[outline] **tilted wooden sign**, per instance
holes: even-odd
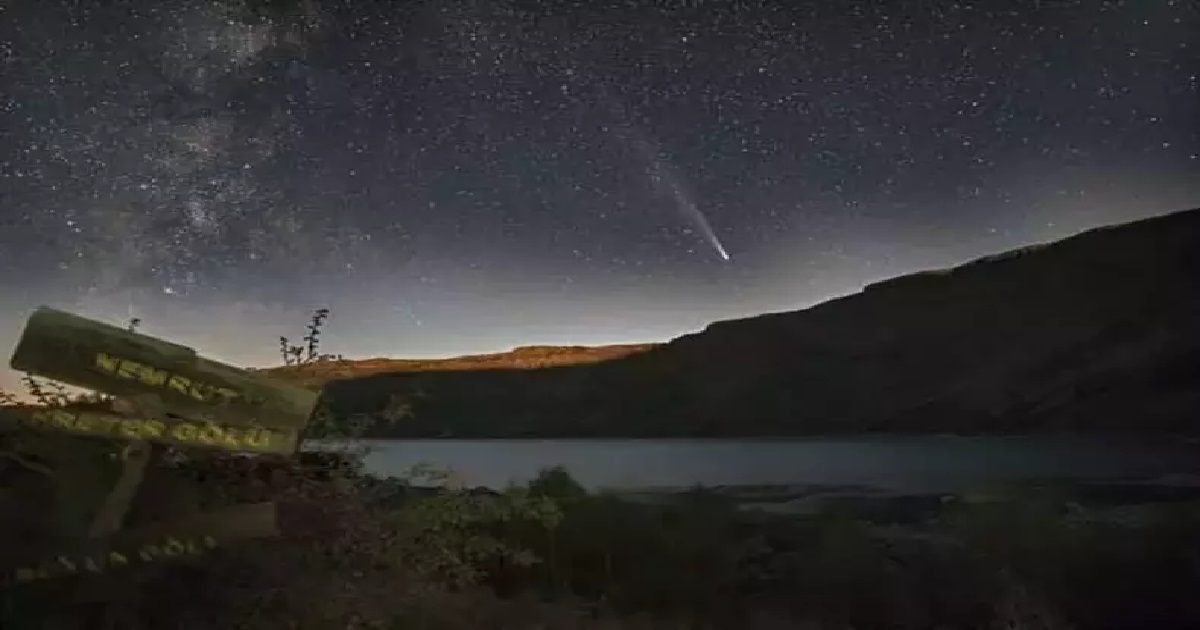
[[[154,420],[116,422],[93,415],[68,420],[64,415],[39,419],[59,430],[86,434],[139,433],[141,438],[154,442],[214,447],[257,452],[294,452],[299,434],[308,423],[319,397],[315,392],[199,356],[193,349],[43,306],[30,317],[10,363],[14,369],[130,400]]]
[[[111,537],[83,539],[70,548],[51,555],[31,558],[11,570],[10,581],[19,584],[50,579],[80,576],[165,561],[183,561],[200,557],[210,551],[235,542],[279,536],[276,504],[268,502],[234,506],[194,515],[182,520],[148,525],[122,530]]]
[[[64,432],[87,436],[128,440],[143,440],[180,447],[206,448],[254,453],[290,455],[295,452],[299,437],[298,429],[233,425],[216,422],[197,422],[182,420],[131,417],[111,412],[74,410],[58,408],[16,410],[8,413],[11,418],[31,428]]]
[[[64,441],[98,438],[123,442],[120,475],[111,489],[84,490],[97,472],[81,462],[62,471],[66,488],[82,489],[55,498],[64,504],[99,503],[100,507],[84,527],[62,521],[51,527],[57,540],[72,541],[52,554],[18,563],[9,578],[18,583],[99,572],[135,564],[191,557],[229,541],[278,535],[273,503],[230,507],[217,513],[182,515],[178,521],[124,527],[125,517],[149,468],[153,444],[254,453],[293,455],[318,401],[318,393],[199,356],[193,349],[43,306],[30,317],[11,360],[13,369],[111,395],[130,404],[125,413],[68,407],[0,408],[0,425],[21,426],[45,434],[61,434]],[[70,452],[84,453],[89,447],[82,442],[61,443]]]

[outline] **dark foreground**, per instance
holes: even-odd
[[[187,485],[198,505],[274,498],[282,503],[284,539],[214,550],[190,564],[126,569],[82,582],[7,590],[4,628],[368,628],[1135,628],[1200,628],[1200,503],[1191,491],[1097,486],[1088,490],[1041,487],[1014,488],[1004,495],[964,497],[893,497],[885,501],[834,501],[806,515],[743,510],[727,491],[697,489],[647,501],[586,492],[562,470],[548,470],[530,484],[502,492],[454,489],[452,479],[438,488],[420,488],[398,479],[379,480],[310,456],[303,467],[224,456],[171,464],[172,483],[159,488],[159,500]]]

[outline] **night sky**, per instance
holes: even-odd
[[[46,303],[116,323],[139,316],[146,332],[193,345],[213,357],[253,366],[275,362],[278,335],[299,336],[312,308],[332,308],[325,350],[350,356],[450,356],[542,343],[588,344],[667,339],[719,319],[808,306],[882,278],[1060,237],[1086,228],[1200,206],[1200,4],[1186,0],[1050,2],[845,2],[564,2],[558,1],[296,2],[290,12],[244,10],[212,2],[13,0],[0,9],[0,349],[6,358],[30,309]]]

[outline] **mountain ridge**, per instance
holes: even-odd
[[[713,322],[700,331],[596,359],[596,350],[575,350],[575,356],[594,359],[582,364],[565,360],[521,370],[496,359],[493,368],[382,373],[327,382],[326,397],[336,414],[372,414],[398,398],[408,402],[412,417],[375,434],[399,437],[742,437],[873,431],[971,432],[1136,430],[1195,431],[1200,402],[1200,340],[1200,222],[1200,210],[1189,210],[1086,231],[1060,240],[981,257],[947,269],[923,271],[869,284],[860,291],[802,309]]]
[[[294,366],[273,367],[258,370],[279,377],[312,385],[321,385],[329,380],[378,374],[429,371],[448,371],[506,369],[535,369],[564,365],[576,365],[608,360],[647,350],[659,344],[651,343],[632,343],[593,346],[579,345],[560,346],[550,345],[529,345],[517,346],[507,351],[473,354],[442,358],[397,358],[379,357],[358,360],[336,359],[326,360]]]

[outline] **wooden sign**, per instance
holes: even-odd
[[[299,430],[171,419],[129,417],[110,412],[76,410],[61,408],[25,408],[21,409],[0,409],[0,423],[11,424],[17,423],[33,429],[55,431],[85,436],[126,440],[145,440],[153,443],[183,447],[214,449],[238,452],[290,455],[295,453],[299,443]]]
[[[274,503],[240,505],[200,514],[180,510],[168,521],[123,528],[146,475],[153,473],[154,444],[252,453],[294,455],[319,399],[315,392],[199,356],[193,349],[43,306],[30,317],[10,363],[14,369],[114,396],[126,414],[74,406],[0,407],[0,434],[17,449],[5,454],[21,468],[24,494],[13,494],[5,518],[16,522],[22,545],[10,546],[0,562],[6,585],[28,585],[26,593],[60,592],[50,599],[56,609],[78,602],[107,602],[105,590],[120,580],[73,580],[144,565],[191,560],[234,542],[279,536],[277,508]],[[29,460],[22,456],[31,450],[40,456]]]
[[[271,428],[300,431],[307,425],[317,402],[318,394],[309,390],[201,357],[191,348],[42,306],[30,316],[11,361],[14,369],[135,401],[143,412],[156,417],[172,417],[193,422],[213,422],[225,427]]]
[[[233,506],[216,511],[197,514],[176,521],[146,525],[122,530],[111,537],[83,539],[57,553],[35,556],[9,570],[9,583],[20,584],[62,578],[102,574],[112,570],[167,561],[185,561],[197,558],[214,549],[245,540],[279,537],[276,504],[268,502]]]

